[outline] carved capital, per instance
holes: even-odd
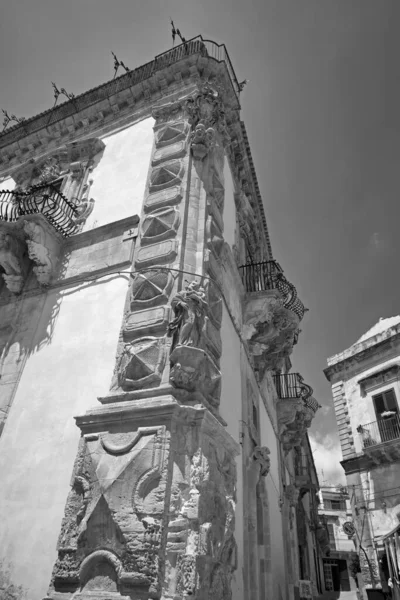
[[[256,446],[253,452],[252,456],[253,460],[257,462],[260,467],[260,476],[263,477],[267,476],[270,470],[270,451],[268,447],[264,446]]]
[[[197,93],[186,101],[185,106],[186,111],[189,116],[189,121],[194,130],[200,122],[206,129],[213,127],[220,135],[224,145],[230,142],[230,137],[227,128],[224,106],[219,93],[216,87],[212,87],[208,82],[201,87]]]

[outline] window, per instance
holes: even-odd
[[[398,409],[396,397],[395,393],[393,388],[381,393],[373,396],[374,407],[377,419],[381,419],[382,413],[389,411],[396,412],[394,413],[398,414]]]
[[[333,580],[331,566],[330,562],[324,560],[323,564],[324,568],[325,585],[325,589],[328,591],[333,591],[334,587],[333,584]]]
[[[328,527],[329,539],[330,549],[332,550],[336,550],[334,528],[333,524],[328,524],[327,527]]]
[[[334,510],[346,510],[346,504],[345,500],[339,500],[327,499],[323,499],[325,509]]]

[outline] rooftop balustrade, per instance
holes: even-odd
[[[47,220],[59,233],[65,237],[69,237],[77,230],[77,226],[75,222],[78,212],[75,206],[55,187],[49,183],[45,183],[31,187],[25,191],[16,190],[14,191],[0,191],[0,221],[12,222],[17,221],[20,216],[34,214],[42,214]]]
[[[271,261],[267,261],[255,263],[249,263],[240,267],[243,282],[247,292],[259,292],[271,290],[277,290],[281,293],[283,300],[283,306],[287,309],[295,313],[301,321],[307,309],[298,297],[296,289],[285,277],[282,268],[275,260]]]
[[[165,52],[158,55],[151,61],[87,92],[78,96],[42,113],[41,115],[24,120],[21,124],[17,124],[0,133],[0,147],[15,142],[29,134],[51,125],[76,113],[92,105],[107,99],[113,95],[149,79],[163,69],[178,62],[183,59],[193,55],[199,54],[207,58],[211,58],[218,62],[224,62],[227,68],[232,87],[238,102],[241,89],[225,45],[204,38],[200,35],[184,42]]]

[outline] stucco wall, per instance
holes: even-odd
[[[16,184],[14,180],[10,177],[8,179],[7,177],[4,181],[0,182],[0,191],[3,190],[10,190],[10,191],[14,189]]]
[[[42,313],[31,315],[37,322],[35,349],[28,359],[0,442],[0,512],[2,519],[0,530],[0,562],[9,563],[11,582],[24,588],[29,599],[39,600],[45,596],[56,557],[56,545],[68,493],[73,464],[78,447],[79,431],[72,416],[83,413],[90,407],[96,405],[96,397],[108,391],[111,378],[127,287],[127,282],[124,278],[112,276],[97,283],[86,284],[63,292],[53,291],[49,293]],[[45,314],[54,314],[53,330]],[[43,341],[46,328],[49,334],[47,341]]]
[[[266,543],[265,551],[267,559],[267,566],[268,578],[273,588],[268,591],[272,598],[286,598],[285,583],[287,580],[287,575],[282,525],[282,515],[279,504],[279,483],[280,479],[279,466],[280,461],[276,436],[261,398],[260,397],[259,405],[261,446],[267,446],[270,450],[271,467],[270,472],[265,480],[268,498],[270,532],[269,541],[269,547]],[[270,562],[268,565],[268,558],[270,558]]]
[[[103,138],[102,139],[106,147],[100,160],[95,167],[91,175],[93,182],[90,191],[90,197],[95,199],[95,208],[86,223],[85,229],[90,229],[94,226],[99,226],[135,214],[140,214],[148,171],[151,152],[153,144],[153,132],[154,118],[149,118],[128,128]]]
[[[221,328],[222,350],[221,362],[222,382],[221,391],[220,414],[227,423],[227,429],[234,439],[239,443],[239,428],[242,417],[240,352],[240,341],[225,306],[223,306],[223,315]],[[232,584],[232,600],[243,600],[243,477],[242,456],[240,455],[236,458],[237,474],[237,500],[235,522],[235,537],[238,548],[238,566],[233,575]]]
[[[225,190],[224,213],[224,238],[231,248],[235,242],[236,220],[236,210],[234,198],[234,184],[230,167],[227,159],[225,156],[224,171],[224,184]]]

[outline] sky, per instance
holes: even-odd
[[[400,281],[397,277],[400,245],[399,177],[400,131],[400,36],[400,2],[396,0],[67,0],[0,0],[0,108],[27,118],[51,107],[53,100],[51,81],[76,95],[113,78],[112,50],[131,70],[171,47],[170,16],[187,39],[199,35],[226,45],[239,81],[250,80],[241,96],[242,109],[264,203],[274,255],[309,310],[302,323],[300,338],[292,357],[293,366],[314,389],[314,394],[322,406],[310,429],[315,461],[323,479],[333,482],[344,481],[330,386],[323,373],[327,357],[349,347],[380,318],[399,314]]]

